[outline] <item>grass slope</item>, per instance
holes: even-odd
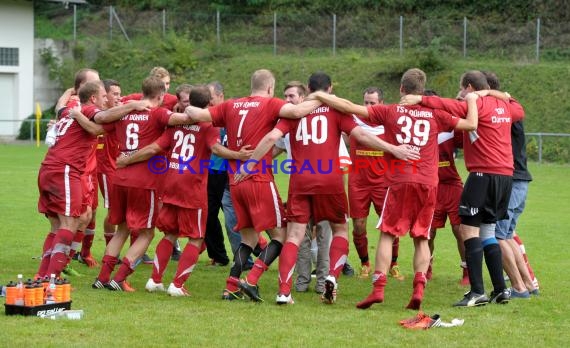
[[[570,200],[570,188],[562,184],[568,171],[568,166],[531,164],[530,168],[535,179],[530,188],[527,210],[523,215],[518,230],[523,238],[541,284],[541,296],[528,301],[515,301],[505,306],[493,305],[472,309],[455,309],[450,304],[460,298],[465,290],[457,284],[460,274],[455,243],[448,227],[440,232],[437,239],[434,278],[427,287],[424,309],[428,314],[439,313],[446,322],[456,317],[465,319],[464,327],[414,332],[401,329],[396,321],[412,316],[413,312],[404,309],[411,292],[412,273],[411,268],[412,245],[408,237],[401,239],[400,264],[407,278],[402,282],[390,279],[386,292],[386,302],[366,311],[358,311],[353,305],[370,291],[370,281],[341,277],[338,303],[331,307],[320,303],[315,293],[293,293],[296,302],[294,306],[281,307],[273,304],[277,288],[276,263],[260,281],[261,291],[267,303],[257,304],[248,302],[226,303],[219,299],[228,267],[207,267],[207,256],[203,254],[187,285],[193,296],[188,298],[170,298],[164,294],[147,294],[142,289],[151,272],[150,266],[141,265],[131,277],[131,282],[139,291],[135,293],[115,293],[104,290],[94,290],[89,286],[99,271],[74,263],[74,267],[83,273],[84,277],[71,279],[76,290],[72,293],[73,309],[84,309],[85,315],[82,321],[54,321],[25,317],[0,316],[0,342],[7,346],[163,346],[224,347],[233,345],[279,347],[306,346],[416,346],[420,345],[476,347],[487,346],[515,346],[519,347],[564,346],[568,341],[570,284],[568,278],[561,276],[570,266],[567,256],[566,229],[570,222],[565,203]],[[15,279],[19,272],[30,278],[36,270],[43,240],[48,228],[48,222],[37,213],[37,171],[46,149],[27,146],[1,145],[0,150],[0,212],[1,239],[0,266],[0,284]],[[104,210],[100,210],[93,254],[99,259],[103,255],[104,245],[101,229]],[[375,249],[377,234],[373,227],[378,217],[372,215],[368,222],[372,253]],[[281,194],[285,194],[288,179],[280,174],[277,179]],[[350,262],[357,266],[357,256],[351,242]],[[171,264],[166,273],[165,283],[173,276],[175,264]],[[149,251],[150,255],[162,233],[158,233]],[[487,277],[487,291],[490,285]]]

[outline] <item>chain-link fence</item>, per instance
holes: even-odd
[[[199,42],[212,42],[220,45],[231,44],[272,46],[275,53],[296,52],[309,48],[330,49],[333,54],[339,49],[357,48],[362,49],[391,50],[402,54],[411,49],[432,47],[451,54],[455,53],[465,57],[483,55],[498,57],[538,60],[542,57],[560,58],[570,56],[570,22],[558,23],[538,18],[529,22],[487,21],[476,19],[460,18],[456,20],[435,19],[415,17],[386,17],[380,13],[336,14],[317,13],[308,15],[295,15],[283,13],[249,16],[216,12],[208,13],[178,12],[165,10],[159,11],[139,11],[129,8],[86,6],[70,6],[66,9],[60,5],[55,4],[42,9],[42,14],[69,31],[69,38],[78,40],[91,36],[113,40],[129,40],[149,34],[164,34],[168,31],[173,31]]]

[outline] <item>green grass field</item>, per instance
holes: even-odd
[[[449,228],[440,231],[437,238],[433,280],[428,284],[423,309],[430,314],[439,313],[446,322],[454,318],[466,319],[463,327],[415,332],[402,329],[397,322],[416,313],[404,309],[411,293],[412,272],[411,267],[412,245],[408,237],[402,239],[400,250],[400,266],[407,278],[402,282],[390,278],[386,291],[386,302],[365,311],[357,310],[354,305],[370,291],[370,281],[344,277],[340,279],[338,301],[334,306],[322,305],[316,293],[293,293],[296,305],[283,307],[273,304],[277,288],[276,262],[260,282],[261,292],[267,302],[260,304],[245,301],[227,303],[219,299],[229,267],[207,267],[207,257],[204,253],[186,285],[192,294],[190,298],[171,298],[164,294],[148,294],[142,289],[151,272],[151,266],[141,264],[130,279],[133,286],[140,290],[135,293],[121,293],[91,289],[91,284],[98,271],[76,263],[72,265],[84,275],[80,278],[73,278],[72,309],[84,309],[85,315],[81,321],[55,321],[26,317],[0,315],[0,341],[2,346],[185,346],[200,347],[259,346],[265,347],[370,346],[397,346],[482,347],[514,346],[519,347],[552,347],[565,346],[569,340],[570,284],[566,271],[569,267],[567,229],[570,224],[570,215],[567,205],[570,200],[570,189],[565,178],[570,168],[562,165],[531,164],[530,168],[535,180],[531,185],[526,210],[520,221],[518,231],[523,239],[540,283],[541,297],[511,302],[507,305],[490,305],[479,308],[452,308],[451,304],[462,297],[464,290],[457,283],[460,276],[459,262],[454,240]],[[36,271],[44,237],[49,227],[47,220],[37,212],[37,171],[47,148],[24,145],[0,145],[0,224],[1,228],[0,285],[16,278],[17,273],[23,273],[25,278],[33,276]],[[101,230],[104,210],[100,210],[94,248],[94,255],[100,260],[105,246]],[[373,254],[378,234],[373,230],[377,217],[373,214],[368,223]],[[282,195],[286,193],[287,179],[280,175],[278,181]],[[358,259],[351,242],[350,263],[357,267]],[[173,275],[175,264],[171,264],[165,275],[166,284]],[[154,246],[162,235],[158,231],[149,253],[154,255]],[[486,290],[492,290],[486,273]]]

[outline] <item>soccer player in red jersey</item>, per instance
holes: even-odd
[[[169,167],[162,189],[162,197],[163,205],[159,212],[157,227],[166,234],[157,246],[152,275],[145,287],[148,292],[165,291],[162,281],[163,275],[173,250],[173,245],[179,237],[187,237],[189,240],[180,258],[175,277],[166,292],[172,296],[185,296],[189,294],[183,285],[191,273],[198,259],[206,231],[206,219],[208,214],[207,189],[208,170],[207,165],[212,151],[222,156],[237,159],[241,157],[239,152],[230,151],[220,144],[219,129],[206,122],[200,122],[195,124],[170,127],[153,143],[143,148],[132,156],[119,158],[117,162],[119,167],[146,160],[152,156],[167,150]],[[202,108],[209,106],[211,95],[207,86],[194,86],[189,96],[191,105]]]
[[[382,151],[373,150],[359,143],[353,136],[350,140],[350,156],[353,161],[348,176],[348,195],[350,215],[353,220],[353,241],[361,262],[360,278],[368,278],[370,273],[370,266],[368,250],[368,241],[366,227],[371,204],[373,204],[377,215],[381,216],[385,195],[387,189],[384,177],[384,155]],[[383,104],[383,91],[376,87],[369,87],[363,92],[364,106]],[[403,280],[404,276],[400,272],[397,262],[399,247],[399,238],[395,238],[392,250],[392,257],[389,274],[399,280]],[[356,122],[365,130],[383,140],[384,129],[382,125],[372,126],[355,117]]]
[[[117,231],[107,246],[101,270],[96,280],[92,285],[93,288],[106,288],[119,291],[135,291],[125,280],[132,273],[139,258],[144,254],[154,235],[154,226],[157,214],[157,195],[155,194],[158,168],[151,162],[136,164],[125,168],[117,169],[115,173],[115,181],[110,203],[109,222],[118,225]],[[149,104],[152,109],[139,112],[128,113],[118,121],[104,125],[105,132],[114,131],[121,155],[128,155],[151,143],[161,135],[167,125],[173,125],[189,123],[189,119],[185,114],[172,112],[160,106],[165,92],[164,82],[158,78],[148,77],[143,82],[142,87],[144,98],[140,101]],[[120,268],[111,281],[111,274],[118,261],[119,254],[131,231],[138,232],[138,237],[125,254]],[[100,120],[96,117],[95,122],[106,123],[106,120]]]
[[[231,189],[230,191],[237,219],[237,225],[233,228],[240,231],[242,238],[241,244],[234,254],[234,264],[230,270],[222,296],[226,300],[233,300],[243,297],[240,287],[255,301],[262,301],[256,284],[258,280],[280,253],[285,236],[284,229],[284,216],[282,203],[274,182],[272,171],[269,169],[251,176],[251,179],[238,184],[234,183],[234,176],[240,165],[234,160],[230,160],[228,172]],[[275,78],[269,70],[262,69],[254,72],[251,78],[251,96],[226,101],[216,106],[205,109],[190,106],[185,110],[196,122],[205,121],[212,121],[214,126],[227,128],[228,148],[233,151],[239,151],[245,144],[255,148],[259,142],[274,126],[280,117],[298,118],[308,113],[321,103],[315,101],[302,103],[298,105],[289,104],[282,100],[274,97]],[[248,275],[247,281],[241,282],[239,278],[253,250],[258,243],[260,232],[271,230],[271,243],[262,251]],[[271,152],[265,156],[266,161],[271,161]]]
[[[103,200],[103,204],[104,208],[109,209],[110,205],[110,196],[113,189],[113,179],[116,168],[115,162],[119,152],[115,137],[113,133],[108,133],[98,136],[97,157],[97,174],[99,187]],[[115,80],[109,79],[103,81],[107,94],[107,108],[121,105],[121,88],[119,82]],[[109,223],[109,216],[108,213],[104,220],[104,236],[106,244],[110,241],[116,230],[116,226]],[[82,260],[87,261],[84,255],[82,246]]]
[[[87,130],[70,116],[71,111],[68,107],[62,110],[60,120],[53,126],[57,127],[57,136],[55,145],[50,147],[42,164],[39,172],[38,183],[40,194],[38,205],[39,212],[45,214],[51,225],[51,231],[44,242],[43,255],[37,276],[43,277],[52,273],[59,275],[67,263],[71,244],[79,223],[79,216],[85,213],[83,209],[87,207],[82,205],[82,193],[81,177],[85,171],[87,159],[85,155],[95,146],[97,130],[91,129]],[[127,108],[118,108],[102,111],[105,105],[106,93],[102,84],[98,81],[87,83],[79,89],[79,101],[83,104],[80,111],[89,119],[96,117],[111,118],[120,116],[122,111],[129,111],[137,107],[141,107],[141,103],[133,103]]]
[[[279,267],[279,293],[276,299],[277,304],[285,304],[294,303],[291,295],[292,275],[297,257],[299,244],[303,240],[307,223],[312,216],[316,224],[323,220],[329,220],[333,236],[329,252],[329,274],[325,281],[325,289],[321,298],[324,303],[333,304],[336,300],[337,281],[348,255],[348,201],[344,190],[343,173],[338,167],[338,150],[342,132],[355,137],[364,144],[375,149],[395,153],[398,158],[406,158],[417,159],[417,154],[406,145],[398,147],[390,144],[365,131],[350,117],[341,113],[325,103],[299,120],[282,120],[261,141],[252,156],[251,160],[246,163],[245,174],[264,170],[264,155],[283,134],[290,133],[292,164],[287,205],[287,239],[280,256]],[[324,73],[318,72],[310,75],[308,87],[311,92],[320,91],[320,94],[329,94],[332,89],[331,78]],[[255,161],[261,159],[261,163],[255,167]]]
[[[506,216],[512,183],[513,167],[513,158],[511,142],[511,124],[522,119],[524,115],[524,109],[514,100],[506,101],[486,95],[494,91],[481,92],[489,88],[485,75],[479,71],[468,71],[460,78],[460,97],[475,90],[485,95],[477,100],[479,122],[477,131],[464,133],[464,148],[465,162],[469,175],[464,187],[459,209],[459,214],[461,218],[460,233],[464,241],[466,261],[468,266],[471,289],[455,306],[468,307],[483,305],[490,301],[494,303],[508,303],[510,295],[504,281],[501,250],[495,236],[495,223]],[[419,103],[429,107],[446,110],[455,115],[465,115],[468,107],[464,101],[428,96],[409,95],[402,98],[401,102],[405,104]],[[494,289],[489,298],[485,295],[482,273],[482,262],[484,256]]]
[[[415,246],[413,293],[407,308],[420,309],[426,282],[425,274],[429,264],[429,250],[428,243],[430,226],[436,202],[438,157],[437,136],[438,132],[454,129],[475,129],[477,125],[477,113],[475,105],[476,94],[469,94],[469,114],[466,120],[460,119],[445,112],[417,106],[407,107],[399,105],[377,105],[366,107],[353,104],[348,101],[327,94],[319,93],[316,97],[325,103],[341,111],[368,118],[371,123],[384,126],[386,141],[396,144],[407,144],[417,149],[420,154],[420,160],[415,162],[396,162],[393,155],[386,154],[387,169],[385,178],[388,185],[383,211],[378,226],[381,232],[376,258],[375,272],[373,276],[373,292],[366,298],[357,304],[357,308],[363,309],[384,301],[384,289],[387,281],[386,276],[389,268],[393,241],[395,237],[404,235],[409,231]],[[426,80],[426,74],[419,69],[409,69],[402,77],[400,89],[401,95],[412,93],[423,93]]]
[[[100,80],[98,72],[96,70],[88,68],[83,68],[76,72],[74,79],[74,86],[66,90],[58,100],[55,107],[55,111],[58,116],[64,107],[74,107],[78,105],[79,99],[78,94],[79,88],[83,86],[85,83],[93,81],[98,81]]]

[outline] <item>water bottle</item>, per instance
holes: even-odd
[[[57,301],[55,297],[56,291],[55,274],[51,274],[50,281],[48,286],[46,290],[46,299],[45,303],[48,304],[53,304]]]
[[[63,319],[76,320],[80,320],[82,319],[84,314],[83,310],[64,310],[45,316],[41,317],[43,318],[55,320]]]
[[[16,295],[15,299],[14,304],[18,306],[24,306],[24,291],[23,276],[22,274],[18,274],[17,279],[18,277],[16,288]]]
[[[48,129],[45,140],[45,144],[49,147],[51,147],[55,145],[56,141],[58,126],[57,128],[57,123]]]

